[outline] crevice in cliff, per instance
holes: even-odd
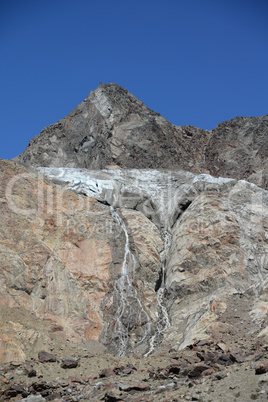
[[[175,212],[171,221],[171,228],[173,228],[173,227],[177,221],[182,215],[190,206],[192,204],[193,200],[187,199],[184,200],[179,204]]]
[[[181,214],[185,211],[186,211],[187,208],[191,205],[192,201],[188,200],[187,201],[180,205],[181,213]]]
[[[161,260],[161,264],[162,268],[159,274],[158,280],[156,281],[155,290],[157,293],[157,299],[158,317],[154,334],[151,338],[149,344],[149,349],[145,355],[145,357],[149,356],[153,352],[155,348],[161,344],[163,337],[164,332],[168,329],[170,325],[170,321],[166,306],[165,287],[165,279],[166,275],[165,270],[168,250],[169,250],[171,243],[171,234],[167,230],[164,234],[164,248],[160,254]]]
[[[161,270],[159,273],[159,276],[156,282],[155,287],[155,292],[157,292],[160,288],[163,281],[165,282],[165,275],[162,269]]]
[[[110,204],[105,200],[96,199],[97,201],[98,202],[106,206],[112,207],[111,206],[111,204]]]

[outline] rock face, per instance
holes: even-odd
[[[13,163],[1,161],[1,240],[1,262],[0,281],[1,285],[0,306],[1,311],[0,350],[0,361],[23,360],[37,351],[43,343],[54,347],[62,342],[68,342],[95,350],[101,349],[100,340],[107,346],[112,348],[111,335],[107,329],[108,323],[113,322],[115,313],[118,307],[115,303],[114,285],[120,276],[125,250],[125,233],[113,218],[109,207],[93,199],[56,186],[46,181],[35,173],[29,172]],[[153,321],[156,307],[155,283],[160,274],[161,266],[159,254],[162,247],[162,242],[159,234],[154,232],[155,225],[138,211],[122,211],[122,219],[129,223],[140,254],[136,256],[135,291],[141,307],[133,312],[131,338],[139,339],[144,323],[135,323],[135,318],[142,308],[148,316],[148,321]]]
[[[216,176],[229,177],[248,180],[267,189],[268,115],[261,117],[239,117],[220,124],[212,131],[204,130],[190,126],[179,127],[171,124],[163,117],[149,109],[140,101],[123,88],[115,84],[101,84],[98,88],[94,91],[65,118],[46,128],[39,135],[32,139],[23,154],[15,159],[29,166],[60,167],[79,167],[91,169],[102,169],[108,166],[118,166],[124,168],[182,169],[196,173],[206,172]]]
[[[75,349],[80,357],[85,353],[111,353],[120,357],[133,352],[146,357],[154,353],[180,350],[201,340],[223,346],[225,341],[234,349],[239,339],[247,339],[248,345],[255,339],[268,340],[268,325],[267,321],[268,239],[267,142],[268,117],[238,118],[221,124],[210,132],[192,127],[176,127],[146,107],[124,89],[114,84],[101,85],[67,117],[47,128],[31,141],[24,153],[14,161],[1,161],[0,229],[0,363],[14,361],[21,362],[42,352],[45,356],[60,349],[71,360]],[[204,364],[204,371],[212,369]]]
[[[153,231],[159,233],[159,244],[166,234],[170,234],[170,243],[165,256],[165,274],[164,299],[170,322],[164,333],[164,342],[180,349],[203,337],[218,337],[223,333],[235,338],[238,330],[246,334],[266,334],[267,293],[268,265],[268,192],[248,182],[221,178],[217,179],[205,174],[195,176],[184,172],[149,171],[139,170],[139,178],[136,171],[126,170],[120,173],[117,169],[99,172],[70,169],[40,169],[53,179],[60,180],[75,191],[86,192],[102,201],[109,192],[108,200],[124,212],[126,207],[134,210],[129,214],[138,231],[143,227],[148,235],[139,242],[134,235],[134,246],[139,249],[142,244],[144,251],[151,238],[149,227],[145,230],[145,221],[139,219],[147,212],[146,219],[156,222]],[[243,319],[237,323],[239,313],[232,307],[243,297],[240,305],[247,304],[246,311],[242,312]],[[151,208],[142,208],[138,216],[135,210],[140,204],[141,199],[149,200]],[[148,249],[148,258],[161,250],[160,246]],[[146,265],[142,264],[145,270],[141,276],[146,279]],[[126,194],[133,194],[130,198],[120,196]],[[130,233],[132,233],[132,224],[129,224]],[[226,325],[226,313],[229,317]]]
[[[1,361],[23,360],[47,345],[48,351],[60,348],[62,343],[92,351],[105,349],[115,354],[123,355],[133,351],[144,354],[152,353],[159,347],[181,349],[201,338],[225,339],[230,343],[241,333],[248,337],[267,336],[268,220],[268,192],[252,184],[231,179],[216,179],[208,175],[195,175],[181,171],[176,172],[139,170],[139,178],[136,170],[119,170],[93,171],[77,169],[27,169],[13,162],[2,162],[1,167],[2,176],[1,215],[4,223],[1,229],[1,338]]]
[[[231,177],[239,179],[244,179],[266,189],[268,188],[268,115],[260,117],[238,117],[226,122],[220,123],[213,131],[205,151],[206,167],[212,176],[218,176]]]
[[[189,126],[182,128],[174,126],[161,116],[148,108],[125,89],[115,84],[102,84],[92,93],[66,117],[55,124],[44,129],[41,134],[33,139],[25,151],[18,159],[29,166],[79,167],[95,169],[104,168],[109,165],[119,166],[125,168],[171,168],[178,167],[198,172],[203,157],[202,150],[209,137],[209,132]]]
[[[229,182],[226,189],[218,190],[210,188],[204,182],[204,189],[201,194],[197,195],[175,224],[172,231],[172,242],[168,257],[166,287],[169,314],[172,318],[172,326],[167,337],[177,341],[177,347],[181,349],[201,337],[214,337],[219,340],[226,336],[229,344],[241,335],[257,337],[267,332],[267,307],[268,249],[268,193],[253,185],[245,182]]]

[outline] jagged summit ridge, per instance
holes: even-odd
[[[18,159],[27,165],[51,167],[78,167],[98,169],[111,165],[126,168],[168,168],[181,167],[185,169],[199,171],[198,165],[202,159],[202,150],[200,150],[200,143],[205,144],[208,138],[208,131],[192,128],[182,128],[174,126],[163,117],[149,109],[144,104],[125,89],[115,84],[100,84],[100,86],[95,90],[66,117],[54,124],[44,129],[41,134],[33,138],[24,152]],[[194,148],[192,138],[199,136],[198,147]]]
[[[159,114],[146,107],[143,103],[125,89],[115,83],[105,84],[101,83],[97,89],[90,92],[89,96],[81,103],[66,117],[54,124],[46,128],[37,136],[32,139],[24,152],[16,159],[28,166],[59,167],[98,169],[110,167],[154,169],[181,169],[197,173],[208,173],[214,176],[232,177],[238,179],[245,179],[265,188],[268,186],[268,164],[267,160],[268,152],[268,115],[260,117],[238,117],[229,121],[219,124],[215,129],[210,131],[188,126],[179,127],[172,124]]]

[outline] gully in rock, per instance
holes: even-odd
[[[125,355],[130,347],[129,343],[132,331],[137,327],[141,331],[138,340],[136,340],[135,346],[137,346],[146,340],[151,335],[151,321],[149,316],[143,307],[136,290],[132,284],[135,275],[136,261],[135,257],[131,251],[129,245],[129,237],[126,226],[123,220],[115,209],[111,206],[111,215],[119,227],[123,229],[125,236],[125,240],[124,257],[122,265],[120,278],[115,282],[114,287],[113,299],[118,307],[115,313],[113,331],[113,342],[119,356]]]
[[[159,289],[157,291],[157,296],[158,314],[159,318],[157,324],[155,332],[150,341],[149,345],[149,349],[145,356],[146,357],[150,355],[158,344],[160,343],[162,334],[166,331],[170,324],[168,313],[166,309],[164,301],[165,279],[165,270],[167,253],[169,248],[171,244],[171,234],[168,232],[164,232],[164,249],[161,254],[162,271],[161,282]]]

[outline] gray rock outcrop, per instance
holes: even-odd
[[[239,117],[220,124],[212,131],[202,129],[191,126],[178,127],[168,122],[165,118],[149,109],[139,100],[132,95],[125,89],[115,84],[100,84],[100,86],[95,90],[65,118],[46,128],[37,136],[32,139],[24,152],[15,159],[29,166],[62,167],[101,169],[111,166],[118,166],[124,168],[182,169],[196,173],[209,173],[215,176],[229,177],[248,180],[267,189],[268,115],[261,117]]]

